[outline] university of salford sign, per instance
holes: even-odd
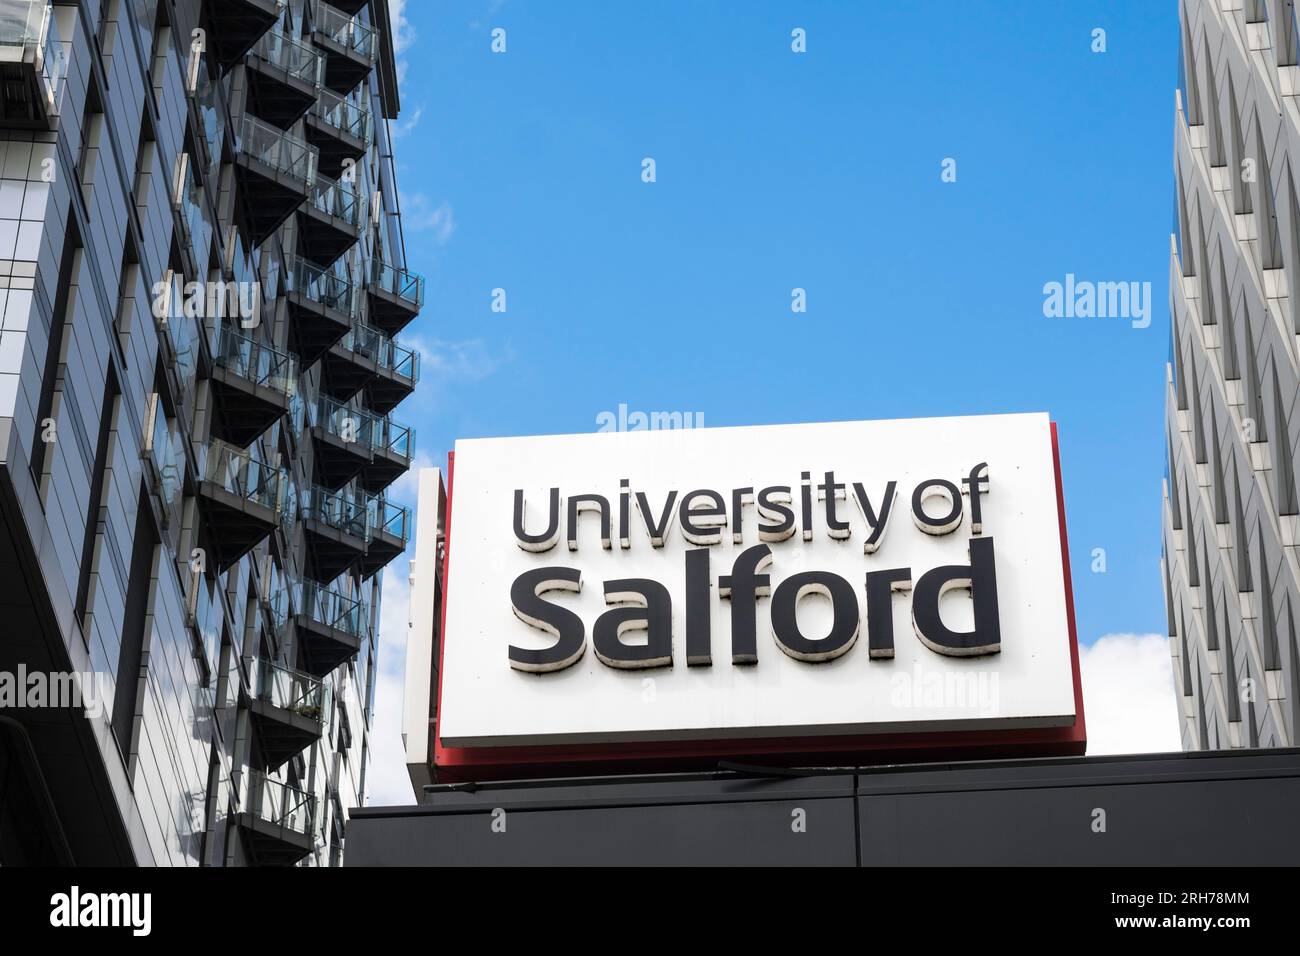
[[[452,477],[436,761],[446,769],[592,761],[648,767],[740,755],[859,755],[878,750],[1017,752],[1079,752],[1083,736],[1053,427],[1045,414],[600,434],[457,442]]]

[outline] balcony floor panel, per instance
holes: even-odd
[[[307,185],[302,179],[284,173],[244,153],[237,153],[235,163],[240,195],[254,246],[260,245],[278,229],[307,198]]]
[[[298,667],[315,677],[323,677],[344,663],[354,658],[360,652],[362,641],[360,637],[313,620],[308,615],[300,614],[295,618],[299,649],[305,653],[299,654]]]
[[[204,9],[211,28],[208,32],[215,58],[224,66],[231,66],[247,54],[252,48],[278,21],[280,12],[276,0],[210,0],[204,4]]]
[[[199,483],[199,504],[203,519],[202,524],[203,537],[220,571],[225,571],[274,531],[277,524],[277,515],[275,511],[261,504],[247,500],[210,481],[204,480]]]
[[[212,435],[241,448],[246,448],[288,411],[288,399],[283,393],[269,387],[257,385],[226,369],[217,366],[212,373],[212,388],[216,413],[213,420]]]
[[[386,415],[414,392],[416,386],[414,381],[385,369],[381,371],[366,384],[364,402],[369,409],[380,415]]]
[[[339,402],[347,402],[371,382],[378,372],[377,363],[339,344],[334,346],[322,356],[322,387],[327,395]]]
[[[304,834],[262,819],[253,813],[241,812],[236,819],[250,852],[260,866],[292,866],[308,855],[313,850],[313,837],[309,834]]]
[[[420,309],[413,303],[401,297],[372,285],[367,287],[368,307],[368,323],[392,338],[418,316]]]
[[[286,130],[303,117],[317,100],[319,93],[315,85],[295,77],[287,70],[255,55],[248,60],[246,72],[250,112],[261,120]]]
[[[376,449],[371,461],[361,469],[359,477],[362,488],[369,494],[378,494],[409,470],[411,464],[410,459],[398,457]]]
[[[287,297],[289,308],[289,330],[290,348],[300,359],[300,369],[305,370],[315,363],[323,354],[343,338],[351,328],[351,317],[347,313],[319,303],[292,291]]]
[[[360,230],[346,220],[320,211],[309,202],[299,208],[298,223],[299,251],[303,258],[322,268],[328,268],[360,239]]]
[[[369,446],[361,442],[347,442],[319,427],[312,428],[315,463],[314,478],[317,484],[330,491],[335,491],[370,464]]]
[[[306,543],[307,570],[310,579],[325,585],[364,558],[366,551],[366,543],[362,538],[334,527],[320,520],[309,518],[303,524]]]
[[[287,761],[321,738],[323,728],[319,720],[273,704],[266,700],[254,699],[249,703],[249,709],[256,732],[257,750],[261,758],[259,769],[273,771],[284,765]]]

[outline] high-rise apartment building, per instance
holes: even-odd
[[[0,678],[0,863],[328,864],[340,861],[346,811],[364,800],[383,566],[405,549],[411,519],[386,493],[412,461],[414,436],[393,411],[417,383],[418,357],[397,335],[421,309],[423,281],[406,267],[389,124],[400,108],[387,0],[0,0],[0,674],[10,674],[8,699]],[[49,706],[61,675],[76,675],[82,706]],[[46,680],[49,701],[35,699],[36,677]]]
[[[1171,257],[1171,345],[1166,420],[1168,459],[1164,491],[1163,566],[1169,628],[1184,749],[1296,746],[1300,736],[1300,492],[1297,487],[1300,446],[1300,123],[1300,30],[1292,0],[1184,0],[1179,4],[1182,48],[1175,125],[1176,208]]]

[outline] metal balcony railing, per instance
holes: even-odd
[[[356,184],[332,179],[318,172],[315,182],[310,189],[309,200],[312,207],[325,214],[343,220],[355,229],[360,223],[362,203]]]
[[[253,385],[267,387],[282,394],[287,398],[293,395],[297,385],[297,364],[294,357],[240,333],[230,326],[222,324],[215,348],[214,360],[217,365],[228,370]]]
[[[315,0],[312,9],[312,26],[316,32],[364,59],[373,62],[377,54],[378,44],[378,33],[374,28],[330,5],[319,0]]]
[[[300,671],[260,658],[247,658],[251,693],[254,698],[321,724],[326,724],[330,721],[333,698],[327,682]]]
[[[327,588],[312,582],[304,582],[302,586],[302,599],[299,611],[312,621],[356,637],[364,636],[367,617],[364,605],[358,600],[333,589]]]
[[[246,113],[237,130],[236,149],[246,156],[272,168],[279,174],[300,180],[309,187],[315,180],[318,161],[318,152],[314,147],[276,127]]]
[[[374,435],[380,419],[369,413],[349,406],[323,395],[316,404],[310,406],[309,422],[312,427],[317,427],[346,443],[358,445],[358,452],[368,455],[374,446]]]
[[[266,33],[253,48],[250,54],[284,71],[291,77],[314,87],[319,91],[324,85],[325,59],[311,46],[288,36],[277,29]]]
[[[394,502],[389,501],[380,495],[366,495],[367,518],[371,537],[375,534],[382,533],[400,539],[404,546],[409,539],[411,518],[409,509]]]
[[[249,769],[244,772],[241,787],[241,804],[244,811],[276,827],[304,836],[312,835],[316,818],[316,800],[312,794],[277,780],[259,771]]]
[[[415,433],[411,427],[394,422],[388,416],[380,417],[376,416],[373,423],[372,434],[372,446],[374,450],[386,453],[409,461],[414,455]]]
[[[369,145],[371,132],[371,115],[369,110],[347,98],[327,89],[322,89],[316,105],[310,111],[320,122],[329,127]]]
[[[288,275],[287,290],[324,307],[336,310],[355,317],[359,310],[359,300],[355,284],[337,269],[317,266],[306,260],[298,258]]]
[[[340,342],[343,347],[373,361],[380,367],[415,382],[419,380],[420,357],[418,352],[402,345],[393,338],[374,328],[358,322]]]
[[[214,438],[206,447],[202,472],[204,480],[209,481],[235,496],[275,511],[279,515],[283,515],[291,498],[289,494],[290,479],[286,469],[265,463],[248,452]]]
[[[363,540],[368,540],[370,512],[364,500],[359,500],[345,489],[331,491],[314,485],[306,494],[301,513],[304,519],[314,519],[335,529]]]
[[[415,382],[419,380],[420,362],[420,356],[418,352],[402,345],[392,338],[385,337],[381,345],[379,362],[380,366],[400,376]]]
[[[373,287],[403,299],[418,309],[422,307],[424,296],[424,280],[422,276],[376,258],[372,260],[369,281]]]
[[[0,62],[29,64],[36,76],[42,100],[40,107],[45,117],[58,116],[63,83],[66,78],[67,66],[58,32],[52,4],[43,0],[5,0],[0,6]],[[5,89],[6,102],[11,90]]]

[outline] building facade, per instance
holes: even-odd
[[[364,802],[383,568],[406,547],[411,515],[387,496],[414,456],[414,435],[393,412],[418,380],[418,355],[397,337],[423,304],[423,280],[407,268],[388,123],[400,108],[387,0],[84,0],[62,3],[2,0],[0,9],[0,516],[0,673],[79,675],[83,706],[38,706],[31,696],[0,708],[0,862],[170,865],[339,864],[346,812]]]
[[[1182,36],[1174,138],[1176,193],[1170,267],[1172,340],[1166,392],[1167,468],[1164,490],[1162,567],[1184,749],[1295,746],[1300,724],[1300,498],[1297,481],[1300,447],[1300,171],[1300,36],[1293,2],[1182,0],[1179,7]]]

